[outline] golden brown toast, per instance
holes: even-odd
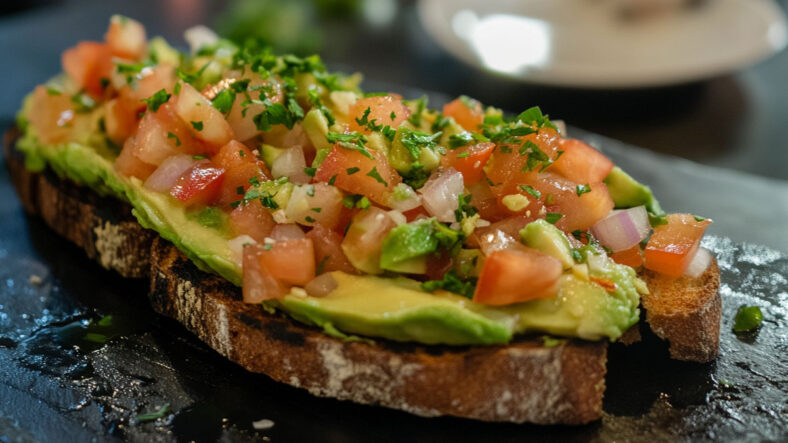
[[[507,345],[462,347],[416,345],[377,340],[371,343],[345,341],[282,316],[266,313],[261,306],[242,303],[239,289],[219,277],[198,270],[178,249],[135,222],[128,205],[59,178],[53,172],[31,173],[24,168],[22,155],[12,147],[18,133],[8,132],[5,139],[5,155],[11,177],[26,211],[40,215],[50,227],[86,251],[88,256],[125,277],[151,279],[150,302],[156,311],[174,318],[218,352],[247,369],[318,395],[389,407],[425,416],[450,415],[488,421],[581,424],[601,417],[607,343],[570,340],[546,348],[538,338],[520,338]],[[718,269],[714,265],[700,279],[669,282],[646,275],[653,294],[642,301],[649,312],[647,319],[659,336],[669,341],[673,357],[704,362],[715,355],[719,337]],[[660,306],[669,306],[670,295],[675,294],[708,302],[684,303],[685,311],[660,310]]]

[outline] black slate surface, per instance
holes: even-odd
[[[89,261],[83,253],[48,229],[39,219],[24,216],[10,184],[4,165],[0,165],[0,352],[0,441],[245,441],[249,440],[350,442],[357,441],[499,441],[557,440],[566,441],[611,440],[708,440],[781,441],[788,437],[788,256],[773,249],[735,242],[723,237],[708,236],[703,243],[718,255],[722,274],[723,318],[720,359],[707,365],[669,361],[665,344],[647,333],[644,342],[628,347],[613,345],[610,350],[604,416],[600,421],[581,427],[490,424],[451,418],[424,419],[395,411],[318,398],[245,371],[213,352],[173,321],[156,315],[147,305],[145,283],[125,280]],[[731,330],[735,310],[742,304],[760,305],[766,318],[760,331],[737,336]],[[159,419],[139,423],[137,416],[155,411],[166,403],[171,409]],[[251,422],[266,418],[274,421],[272,429],[255,432]]]

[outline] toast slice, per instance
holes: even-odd
[[[23,156],[13,146],[18,134],[11,131],[5,136],[5,156],[12,180],[27,212],[39,214],[50,227],[82,248],[89,257],[129,278],[151,278],[150,302],[156,311],[176,319],[218,352],[252,372],[263,373],[280,382],[308,390],[315,395],[385,406],[424,416],[450,415],[488,421],[579,424],[597,420],[601,415],[607,343],[567,340],[548,348],[537,338],[522,338],[503,346],[453,347],[396,343],[383,340],[368,342],[348,342],[282,316],[266,313],[261,306],[242,303],[239,289],[216,276],[200,271],[175,247],[137,224],[128,205],[57,177],[53,172],[31,173],[24,168]],[[665,282],[655,276],[646,281],[656,286],[648,310],[654,312],[648,323],[662,325],[659,335],[682,349],[677,356],[698,361],[716,354],[719,336],[718,269],[712,266],[699,280]],[[671,294],[683,292],[679,282],[693,289],[683,295],[690,298],[717,300],[717,311],[702,304],[683,303],[688,311],[660,311],[658,307],[667,304]],[[691,333],[701,324],[706,328],[704,334]]]

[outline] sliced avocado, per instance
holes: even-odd
[[[429,172],[437,168],[440,162],[441,155],[435,150],[439,148],[435,143],[430,134],[414,131],[408,128],[403,125],[398,129],[388,154],[389,161],[394,168],[399,172],[404,175],[410,172],[413,168],[415,164],[421,164],[424,171]],[[407,148],[411,145],[411,149]]]
[[[294,185],[285,178],[279,178],[281,179],[272,180],[263,182],[253,187],[252,189],[258,192],[261,198],[264,199],[264,205],[272,209],[285,208],[288,204],[294,188]],[[247,196],[249,195],[249,191],[247,191]]]
[[[449,146],[449,138],[453,135],[460,134],[466,132],[464,128],[457,123],[452,117],[447,118],[448,123],[442,130],[442,135],[439,141],[439,144],[444,147]]]
[[[402,225],[391,230],[383,243],[380,261],[380,265],[382,269],[399,272],[416,273],[426,272],[426,260],[413,260],[426,258],[426,255],[437,250],[438,240],[434,234],[434,219],[427,219],[416,222]]]
[[[322,163],[328,155],[330,153],[330,149],[318,149],[316,153],[316,155],[312,163],[312,167],[315,168],[319,168]]]
[[[285,152],[286,149],[277,147],[267,144],[262,144],[260,150],[261,156],[266,165],[270,169],[272,166],[275,159],[280,155]]]
[[[613,200],[616,208],[627,208],[644,205],[649,212],[656,215],[660,215],[664,213],[649,187],[638,182],[616,165],[604,180],[604,181]]]
[[[467,279],[473,277],[478,277],[481,273],[484,261],[484,256],[479,249],[460,249],[457,254],[453,268],[458,277],[462,279]]]
[[[326,149],[330,149],[331,146],[326,137],[329,131],[329,126],[328,121],[324,114],[318,109],[312,109],[305,116],[301,124],[303,129],[306,133],[311,143],[319,150]]]
[[[563,232],[545,220],[540,219],[530,223],[520,230],[521,239],[524,244],[540,251],[557,259],[561,262],[564,269],[570,269],[574,264],[569,243]]]
[[[389,151],[391,143],[384,135],[378,132],[374,132],[367,135],[367,141],[366,146],[370,149],[378,151],[386,155]]]

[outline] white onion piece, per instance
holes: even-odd
[[[304,184],[309,183],[310,177],[303,171],[306,166],[303,150],[300,146],[295,146],[287,149],[272,162],[271,168],[271,172],[274,178],[289,177],[290,182],[298,184]]]
[[[422,204],[422,198],[408,185],[404,183],[399,183],[393,190],[390,197],[389,206],[394,209],[403,212],[416,208]]]
[[[438,173],[434,173],[419,191],[422,195],[423,206],[429,214],[436,217],[439,222],[451,222],[456,221],[454,211],[458,209],[459,204],[458,197],[464,190],[463,174],[451,168]]]
[[[203,46],[215,44],[219,38],[215,32],[209,28],[203,25],[199,25],[188,28],[184,33],[184,38],[190,47],[190,51],[193,55]]]
[[[173,186],[177,179],[196,164],[202,162],[207,162],[207,160],[198,161],[187,155],[184,154],[171,156],[165,159],[161,164],[147,179],[143,186],[153,191],[162,192],[168,191]]]
[[[636,245],[647,236],[651,228],[649,223],[648,214],[644,206],[638,206],[630,209],[613,211],[605,218],[601,220],[591,227],[591,232],[601,243],[615,252],[628,249]]]
[[[306,237],[302,229],[297,225],[293,223],[289,223],[287,224],[277,224],[272,230],[270,236],[273,240],[277,241],[281,241],[297,239],[302,239]]]
[[[712,261],[712,254],[707,249],[700,247],[697,251],[694,257],[693,257],[684,273],[684,275],[694,278],[698,277],[704,273]]]
[[[398,226],[403,225],[407,223],[407,219],[403,213],[399,211],[395,210],[389,210],[391,211],[387,211],[387,212],[389,216]]]
[[[243,250],[245,245],[256,244],[256,242],[253,238],[248,235],[244,234],[245,235],[240,235],[228,241],[228,245],[234,256],[235,261],[242,266]]]
[[[308,295],[314,297],[323,297],[327,295],[337,288],[338,284],[331,273],[325,273],[318,276],[305,285],[304,288]]]

